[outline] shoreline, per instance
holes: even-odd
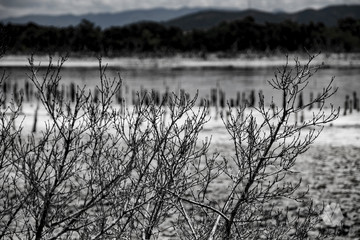
[[[332,122],[324,124],[324,128],[321,134],[314,142],[314,146],[347,146],[360,147],[360,112],[354,111],[345,116],[340,112],[339,117]],[[217,110],[216,107],[210,107],[208,114],[209,121],[205,124],[200,136],[205,137],[213,136],[212,143],[216,145],[220,145],[230,140],[226,131],[223,120],[222,121],[220,112],[227,111],[224,109]],[[28,134],[33,127],[36,109],[36,102],[24,102],[20,111],[18,119],[22,125],[24,133]],[[38,111],[38,119],[37,128],[39,132],[45,129],[45,124],[50,118],[45,108],[40,104]],[[115,104],[114,107],[117,111],[133,111],[133,105],[121,105]],[[304,110],[304,117],[305,121],[309,121],[312,117],[314,112],[320,111],[317,107],[312,110]],[[248,114],[251,112],[255,118],[261,122],[262,117],[260,116],[258,112],[253,112],[253,108],[247,108],[244,114]],[[295,114],[288,119],[288,125],[297,124],[299,119],[295,119]],[[321,110],[328,116],[330,113],[330,109],[329,108]],[[311,127],[304,129],[303,134],[310,130]],[[10,111],[9,114],[13,114]]]
[[[174,70],[197,69],[222,69],[227,70],[281,67],[286,64],[286,55],[276,55],[272,56],[243,54],[238,56],[229,58],[220,58],[215,55],[210,55],[205,58],[195,57],[176,56],[170,57],[159,57],[155,58],[151,57],[116,57],[112,58],[106,57],[102,58],[102,63],[109,68],[134,69],[169,69]],[[360,53],[355,53],[325,54],[320,54],[314,59],[312,64],[317,65],[323,65],[324,68],[360,68]],[[96,57],[70,57],[63,66],[65,68],[95,68],[99,67],[99,63]],[[28,59],[31,56],[19,55],[4,56],[0,60],[0,67],[25,67],[29,66]],[[35,65],[42,67],[47,67],[49,62],[49,56],[37,55],[33,57]],[[297,57],[302,64],[308,61],[308,56],[303,54],[289,54],[289,66],[295,65],[294,59]],[[55,66],[60,56],[53,56],[53,62]]]

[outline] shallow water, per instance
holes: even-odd
[[[118,78],[119,74],[124,82],[124,94],[127,94],[130,100],[132,92],[136,92],[142,89],[154,89],[163,94],[167,88],[172,92],[179,93],[182,88],[193,97],[198,90],[200,98],[206,97],[210,98],[210,92],[212,88],[219,88],[225,92],[225,99],[236,99],[239,93],[240,98],[248,98],[252,89],[257,97],[260,90],[264,93],[266,104],[270,105],[272,98],[279,102],[281,94],[273,89],[267,82],[273,78],[276,68],[272,67],[246,68],[179,68],[148,68],[122,69],[119,67],[112,67],[107,70],[107,76],[113,78]],[[304,101],[309,100],[311,91],[315,98],[329,82],[334,77],[333,87],[338,89],[337,93],[331,98],[330,102],[337,106],[344,106],[345,96],[349,95],[352,99],[354,90],[360,96],[360,69],[356,68],[326,68],[318,71],[310,80],[307,89],[304,93]],[[73,82],[81,86],[85,85],[92,89],[99,84],[99,71],[97,67],[66,67],[66,63],[61,73],[62,77],[61,83],[67,85]],[[13,83],[17,82],[20,87],[30,78],[26,75],[30,73],[27,67],[8,67],[4,68],[9,75],[9,81]],[[41,68],[38,74],[39,79],[43,76],[45,69]]]

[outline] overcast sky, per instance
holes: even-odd
[[[288,12],[292,12],[307,8],[313,8],[318,9],[329,5],[340,4],[360,4],[360,0],[0,0],[0,18],[4,18],[12,16],[18,16],[30,14],[77,14],[107,12],[115,12],[133,9],[145,9],[159,7],[171,8],[192,7],[219,7],[243,9],[249,8],[249,7],[267,11],[277,10],[281,9]]]

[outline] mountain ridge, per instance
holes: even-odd
[[[282,12],[278,13],[272,13],[254,9],[239,11],[223,11],[215,10],[201,11],[176,18],[163,23],[167,26],[173,26],[181,28],[184,30],[199,29],[204,29],[213,27],[225,21],[230,21],[239,20],[249,16],[254,18],[255,22],[263,24],[267,22],[272,23],[278,23],[286,20],[290,20],[302,24],[313,22],[316,23],[321,22],[328,26],[335,26],[340,18],[351,17],[356,19],[360,19],[360,4],[358,5],[335,5],[316,10],[312,9],[304,9],[304,10],[292,13],[286,13]]]
[[[15,17],[0,19],[1,23],[25,24],[32,22],[39,25],[60,27],[75,26],[80,23],[84,19],[93,22],[97,26],[103,28],[107,28],[113,26],[121,26],[137,22],[144,21],[151,21],[160,22],[170,20],[170,19],[189,14],[202,10],[202,8],[182,8],[176,9],[158,8],[149,9],[131,10],[113,13],[91,13],[79,15],[68,14],[58,15],[28,15],[19,17]]]
[[[225,21],[231,21],[241,19],[251,15],[257,23],[278,23],[287,20],[291,20],[300,23],[321,22],[328,26],[334,26],[340,18],[349,17],[360,19],[360,5],[355,4],[353,5],[333,5],[318,10],[310,9],[306,9],[296,12],[291,13],[283,12],[268,12],[255,9],[241,10],[234,10],[219,8],[182,8],[176,9],[160,8],[131,10],[114,13],[91,13],[80,15],[75,15],[67,14],[54,16],[48,15],[30,15],[12,18],[0,19],[2,23],[24,24],[31,22],[39,25],[60,27],[75,26],[80,23],[83,18],[102,28],[107,28],[113,26],[122,26],[143,21],[151,21],[160,23],[166,26],[173,26],[178,27],[184,30],[201,29],[205,29],[213,27]]]

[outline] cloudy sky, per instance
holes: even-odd
[[[336,4],[360,4],[360,0],[219,0],[136,0],[0,0],[0,18],[4,18],[12,16],[18,16],[30,14],[68,14],[66,13],[77,14],[107,12],[115,12],[133,9],[145,9],[157,7],[173,8],[190,7],[219,7],[245,9],[249,7],[267,11],[277,10],[281,9],[288,12],[297,11],[306,8],[313,8],[317,9],[326,6]]]

